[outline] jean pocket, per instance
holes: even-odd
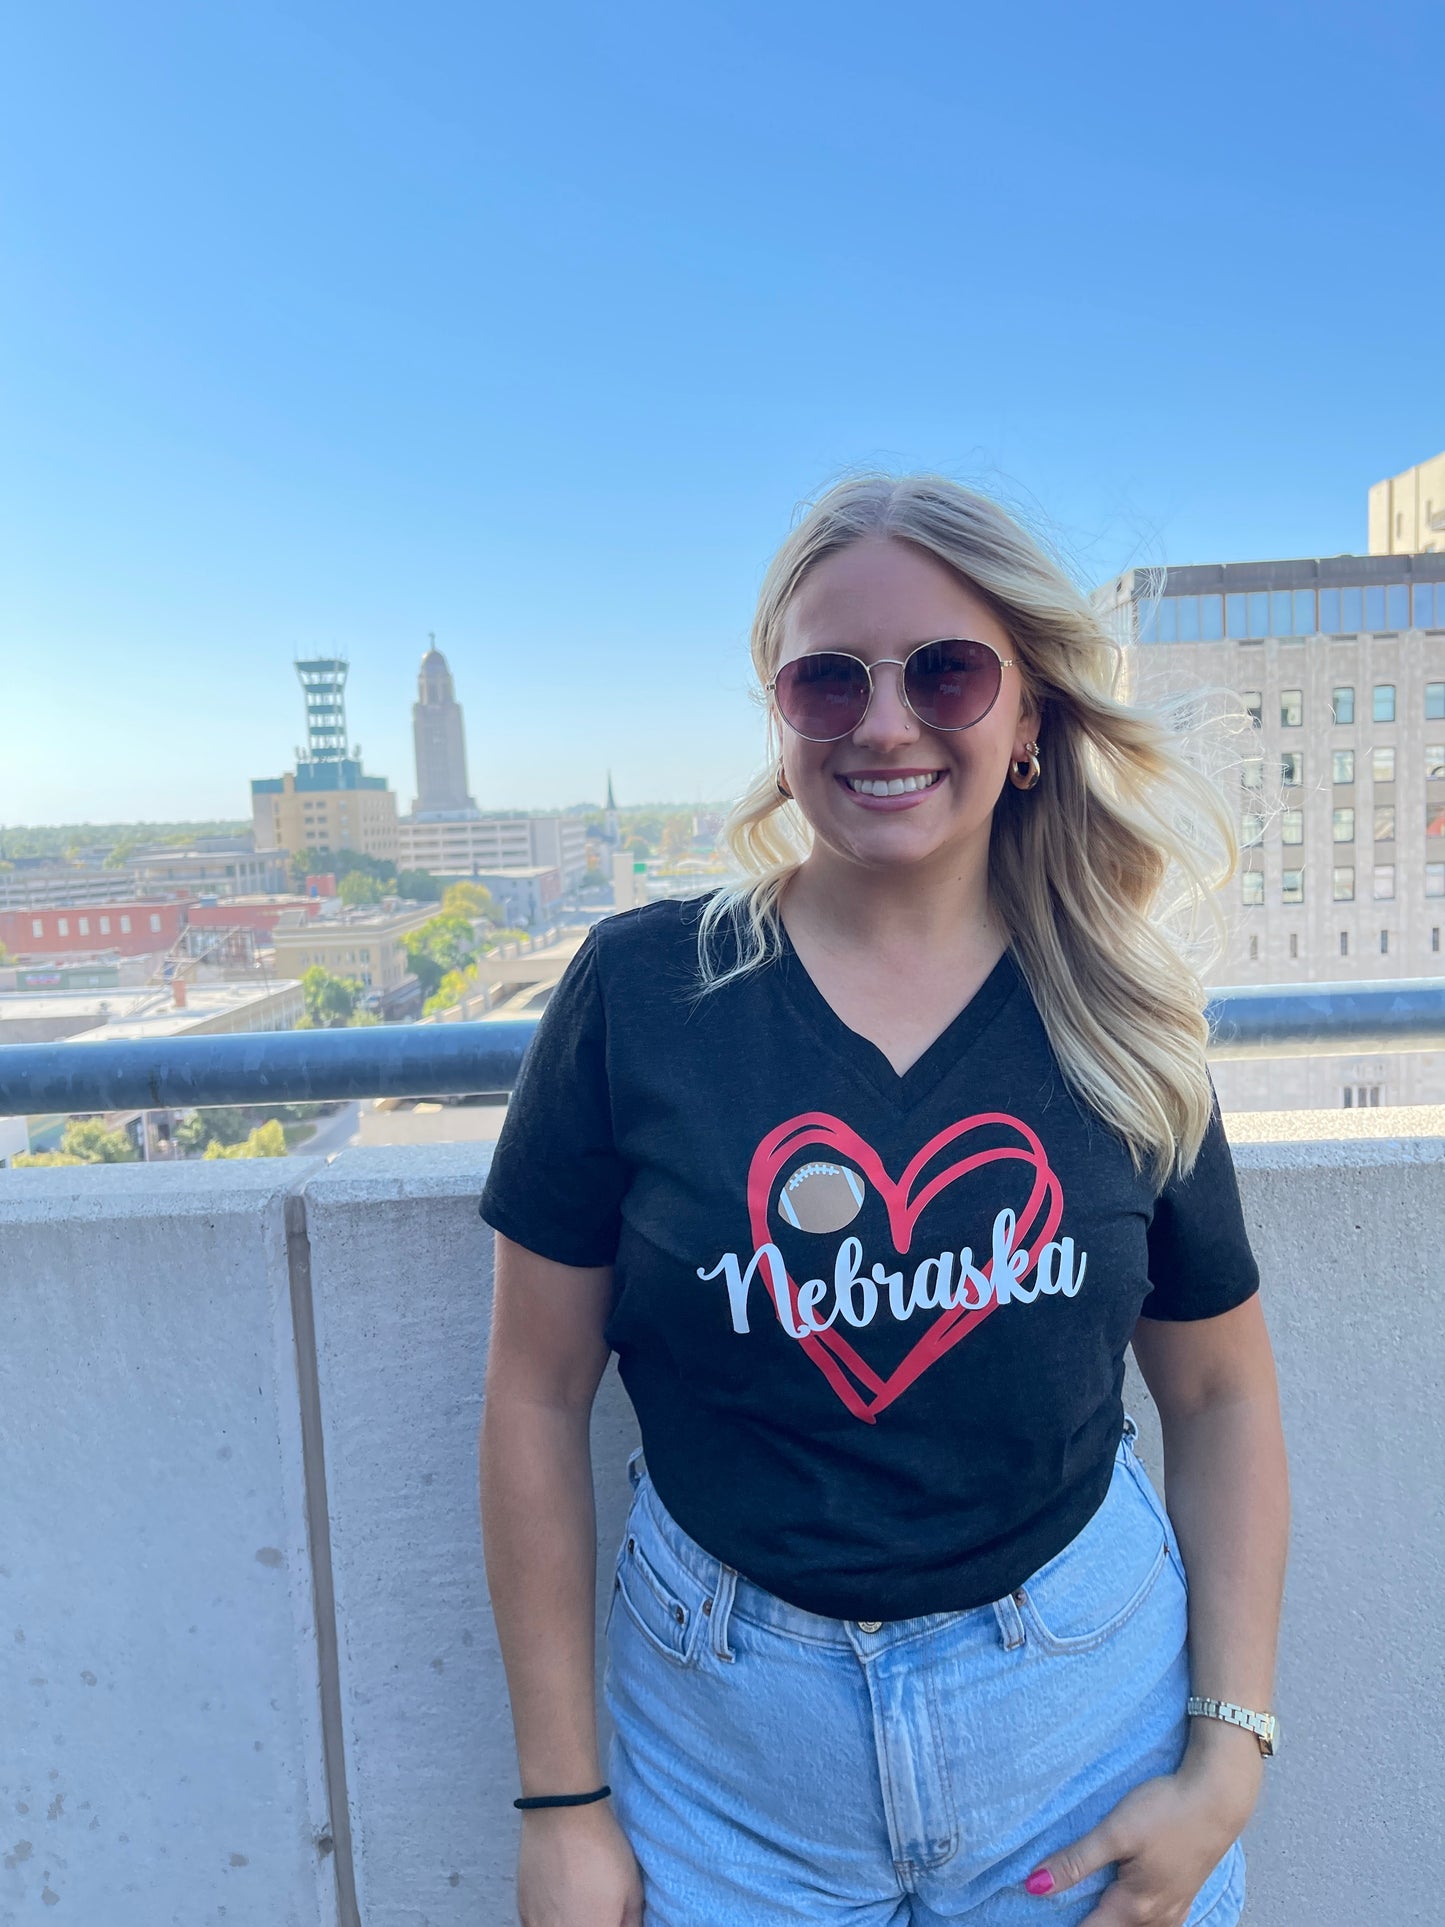
[[[699,1604],[682,1595],[682,1589],[664,1577],[646,1554],[631,1520],[617,1566],[614,1605],[619,1598],[636,1626],[653,1647],[672,1662],[685,1666],[692,1662],[701,1615]]]
[[[1028,1635],[1043,1649],[1059,1653],[1083,1653],[1105,1643],[1129,1622],[1149,1598],[1170,1555],[1162,1521],[1138,1487],[1131,1469],[1122,1457],[1116,1461],[1105,1500],[1072,1541],[1028,1580],[1017,1597]]]

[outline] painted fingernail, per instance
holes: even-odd
[[[1034,1895],[1048,1894],[1054,1887],[1053,1876],[1047,1868],[1040,1868],[1031,1873],[1024,1882],[1026,1891]]]

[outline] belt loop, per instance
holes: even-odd
[[[1139,1429],[1136,1422],[1132,1416],[1126,1412],[1123,1421],[1123,1439],[1132,1448],[1139,1435]]]
[[[735,1570],[719,1561],[717,1581],[712,1597],[705,1608],[710,1621],[712,1650],[719,1659],[731,1662],[736,1658],[728,1643],[730,1617],[735,1598],[738,1575]]]
[[[630,1488],[633,1492],[637,1490],[645,1473],[642,1448],[638,1447],[630,1455],[627,1462],[627,1472]]]
[[[1014,1650],[1026,1643],[1026,1631],[1018,1603],[1019,1594],[1014,1593],[994,1602],[993,1606],[1005,1650]]]

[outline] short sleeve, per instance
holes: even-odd
[[[598,969],[595,927],[573,958],[544,1009],[521,1070],[496,1147],[480,1205],[483,1220],[516,1244],[557,1262],[581,1267],[611,1264],[616,1255],[626,1174],[615,1144],[607,1075],[606,1026]]]
[[[1157,1320],[1187,1321],[1216,1316],[1244,1302],[1259,1289],[1259,1272],[1246,1231],[1233,1161],[1216,1095],[1210,1121],[1196,1161],[1187,1179],[1172,1178],[1158,1197],[1148,1232],[1148,1274],[1151,1287],[1142,1306],[1142,1316]]]

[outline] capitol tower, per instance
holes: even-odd
[[[418,680],[418,700],[413,707],[413,718],[417,792],[414,813],[419,816],[435,813],[475,813],[476,807],[469,795],[462,709],[456,700],[453,679],[445,658],[436,648],[432,646],[422,659]]]

